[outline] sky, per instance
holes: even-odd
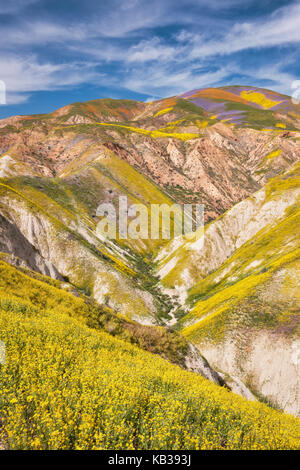
[[[243,85],[260,86],[291,95],[293,81],[300,79],[299,45],[300,41],[300,0],[126,0],[0,0],[0,29],[1,39],[0,62],[0,118],[23,114],[46,113],[73,102],[102,98],[120,98],[148,101],[182,93],[192,89],[230,85]],[[6,89],[6,105],[3,96],[4,85]]]

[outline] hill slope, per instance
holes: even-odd
[[[1,336],[6,345],[6,365],[0,365],[2,392],[0,404],[0,444],[7,449],[237,449],[297,449],[300,444],[299,420],[279,413],[258,402],[252,403],[192,373],[187,372],[161,359],[103,331],[86,326],[86,320],[93,320],[95,312],[80,308],[81,300],[59,290],[58,285],[47,286],[41,280],[34,280],[19,273],[13,268],[2,269],[0,310]]]
[[[159,325],[180,329],[188,340],[194,343],[219,373],[209,370],[212,380],[214,373],[228,384],[227,374],[238,383],[242,380],[255,394],[292,413],[299,414],[299,372],[293,360],[299,336],[299,300],[296,287],[299,281],[298,236],[300,129],[300,105],[295,105],[289,97],[268,90],[237,86],[192,91],[181,95],[149,103],[126,100],[97,100],[69,105],[46,115],[18,116],[0,121],[0,250],[10,264],[48,276],[66,284],[70,290],[94,299],[104,308],[123,314],[128,321],[138,322],[140,329],[135,325],[135,343],[141,344],[150,332],[145,325]],[[102,202],[118,206],[119,196],[127,196],[129,204],[149,204],[200,203],[205,205],[205,246],[197,233],[193,241],[179,238],[172,242],[162,239],[103,239],[97,231],[97,208]],[[276,358],[279,350],[281,361]]]
[[[215,218],[235,203],[251,194],[270,178],[297,160],[300,133],[299,128],[300,105],[293,105],[288,97],[276,95],[273,102],[286,104],[265,109],[271,92],[263,90],[249,92],[246,99],[239,97],[235,93],[218,89],[207,89],[147,104],[123,100],[97,100],[90,102],[73,104],[47,115],[10,118],[0,122],[0,176],[19,174],[51,176],[56,175],[76,185],[76,174],[92,162],[105,163],[110,150],[118,159],[124,160],[159,186],[166,193],[177,201],[200,201],[205,204],[207,220]],[[246,108],[247,120],[233,122],[223,118],[222,114],[211,111],[207,102],[225,109],[238,106]],[[257,104],[258,99],[257,94],[263,104]],[[197,96],[205,96],[205,102]]]
[[[76,103],[46,115],[9,118],[0,122],[0,142],[1,224],[7,238],[1,249],[20,259],[21,254],[13,240],[17,237],[24,249],[22,263],[43,273],[67,279],[78,287],[90,293],[98,300],[126,313],[135,311],[135,318],[150,324],[162,318],[167,319],[171,304],[155,286],[157,282],[151,264],[152,256],[165,244],[165,240],[121,240],[101,242],[96,234],[97,208],[101,202],[117,204],[120,195],[127,195],[129,204],[198,202],[204,204],[206,221],[214,219],[235,203],[252,194],[267,182],[269,178],[290,167],[299,157],[299,108],[286,97],[278,95],[272,100],[282,104],[270,107],[269,91],[263,90],[247,91],[247,100],[236,95],[244,93],[242,89],[233,87],[231,91],[222,89],[194,91],[185,95],[151,103],[142,103],[126,100],[96,100],[85,103]],[[224,107],[247,104],[256,114],[255,121],[229,123],[198,100],[199,96]],[[267,131],[255,124],[262,121],[266,113],[272,117],[274,126]]]
[[[293,169],[269,181],[267,185],[248,199],[238,204],[217,220],[205,227],[203,244],[194,234],[194,240],[176,240],[160,254],[160,271],[164,285],[179,291],[183,299],[187,295],[186,304],[187,314],[182,315],[177,325],[190,340],[197,345],[213,366],[222,371],[240,377],[252,390],[256,391],[286,410],[300,415],[299,363],[292,360],[299,350],[300,325],[299,320],[300,242],[299,236],[300,216],[300,167],[298,163]]]

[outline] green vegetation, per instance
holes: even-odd
[[[242,127],[245,126],[260,130],[268,127],[276,129],[278,123],[278,119],[275,114],[275,112],[271,110],[257,109],[249,105],[249,106],[241,103],[229,102],[229,100],[226,104],[226,110],[229,111],[234,110],[245,111],[245,117],[243,118],[244,124],[239,125]],[[286,120],[284,123],[287,130],[297,130],[290,121]]]

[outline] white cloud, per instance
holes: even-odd
[[[156,60],[158,67],[170,64],[186,64],[186,68],[192,67],[195,61],[202,63],[214,57],[227,55],[253,48],[262,48],[300,43],[300,4],[278,9],[274,15],[269,16],[251,23],[243,23],[227,24],[227,32],[223,26],[219,29],[217,20],[214,33],[218,35],[218,39],[210,40],[211,31],[198,34],[187,30],[183,30],[175,36],[173,41],[163,39],[156,37],[144,39],[130,46],[123,42],[107,44],[100,39],[87,41],[83,48],[80,43],[70,46],[75,50],[83,52],[100,60],[111,61],[119,61],[124,64],[146,63]]]
[[[138,69],[133,69],[124,82],[124,86],[129,89],[136,92],[164,97],[179,94],[191,89],[212,86],[216,84],[226,77],[229,73],[229,69],[226,67],[221,67],[217,70],[213,72],[205,72],[201,69],[196,71],[188,68],[177,72],[172,72],[167,69],[160,68],[158,69],[154,65],[153,67]]]
[[[27,94],[13,93],[7,93],[6,96],[6,105],[13,105],[22,104],[28,102],[29,99],[31,95]]]
[[[146,62],[156,60],[166,61],[173,60],[176,56],[176,48],[167,45],[162,43],[158,37],[154,37],[149,40],[144,40],[133,46],[128,50],[128,54],[125,60],[130,63],[131,62]]]
[[[217,41],[205,40],[204,36],[188,35],[187,39],[192,46],[190,58],[202,57],[202,58],[220,54],[221,55],[229,54],[253,48],[263,48],[283,45],[300,42],[300,4],[295,5],[282,8],[266,19],[250,23],[237,23],[222,37]]]
[[[15,46],[31,46],[31,47],[51,44],[64,43],[66,47],[73,42],[87,40],[88,38],[85,27],[80,25],[73,25],[65,26],[57,23],[41,21],[31,22],[23,21],[21,27],[17,24],[14,26],[2,26],[1,43],[2,50],[9,49],[15,50]]]
[[[169,22],[167,13],[168,1],[154,0],[150,1],[146,0],[141,0],[137,1],[125,2],[115,1],[111,2],[104,14],[98,15],[95,18],[89,26],[92,30],[97,30],[99,36],[118,38],[125,37],[129,35],[134,35],[134,32],[142,29],[154,27],[158,25],[164,25]],[[126,4],[126,8],[120,8],[120,3]]]
[[[262,82],[263,81],[268,81],[276,91],[286,94],[291,95],[293,90],[292,89],[292,84],[296,78],[293,74],[281,71],[284,65],[283,63],[279,63],[274,65],[266,65],[262,67],[258,67],[254,69],[243,70],[243,73],[250,77],[254,80]]]
[[[74,86],[89,82],[95,82],[103,77],[94,71],[94,64],[86,63],[71,63],[63,64],[39,63],[35,56],[29,56],[25,58],[21,58],[17,56],[0,57],[0,78],[5,83],[7,92],[7,104],[15,104],[24,102],[29,98],[28,92],[60,89],[67,86]]]

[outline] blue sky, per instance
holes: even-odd
[[[0,0],[0,24],[1,40],[0,63],[0,80],[5,83],[7,92],[6,105],[0,105],[0,118],[17,114],[27,114],[48,112],[72,102],[106,97],[139,99],[145,101],[173,95],[197,88],[235,84],[262,86],[288,94],[292,94],[291,83],[300,77],[299,47],[300,37],[300,1],[254,0],[84,0]]]

